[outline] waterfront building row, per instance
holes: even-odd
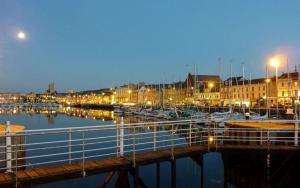
[[[179,106],[186,105],[209,106],[227,106],[231,105],[236,106],[265,107],[274,106],[278,102],[280,106],[291,105],[298,101],[299,87],[299,83],[298,72],[283,73],[276,79],[275,77],[265,78],[248,79],[241,76],[228,78],[224,81],[217,75],[195,75],[189,74],[185,80],[177,82],[160,84],[150,84],[140,83],[136,84],[130,83],[117,87],[90,91],[62,93],[44,94],[38,94],[30,93],[25,95],[18,93],[0,93],[0,103],[9,102],[55,102],[68,105],[85,104],[108,105],[130,105],[153,106]]]

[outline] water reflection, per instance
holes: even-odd
[[[121,122],[121,117],[115,114],[114,115],[114,111],[103,110],[93,109],[84,109],[71,107],[51,108],[45,108],[47,107],[41,108],[24,107],[22,108],[0,108],[0,115],[10,115],[27,114],[31,115],[38,114],[43,114],[48,120],[48,124],[51,124],[50,125],[55,123],[55,118],[56,118],[58,114],[64,114],[70,117],[78,117],[88,119],[99,120],[104,122],[107,121],[111,121],[118,124]],[[124,118],[124,123],[128,123],[149,122],[158,121],[158,119],[149,117],[127,116],[125,117]]]
[[[228,152],[222,152],[222,158],[224,166],[224,187],[231,185],[235,187],[280,187],[300,187],[300,182],[299,180],[300,176],[298,172],[300,167],[300,160],[298,152],[279,152],[275,153],[263,152],[262,151],[258,152],[233,151]]]

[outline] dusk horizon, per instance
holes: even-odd
[[[135,83],[142,82],[148,83],[169,82],[184,80],[189,72],[193,73],[195,63],[198,68],[198,74],[219,74],[219,60],[222,60],[222,78],[226,79],[230,74],[230,64],[233,64],[233,74],[237,76],[242,74],[241,64],[244,63],[247,76],[251,73],[253,78],[263,77],[266,64],[272,55],[281,54],[287,57],[292,71],[300,59],[300,40],[297,33],[300,29],[300,19],[297,13],[300,2],[287,3],[276,1],[271,3],[258,1],[246,2],[192,1],[188,3],[165,1],[156,2],[136,1],[116,2],[92,1],[88,3],[74,2],[67,12],[68,1],[30,1],[3,0],[0,7],[0,91],[43,92],[47,87],[48,83],[55,82],[58,92],[65,92],[71,89],[78,91],[113,87],[125,84],[129,82]],[[16,34],[21,31],[26,34],[26,40],[19,40]],[[278,72],[286,72],[284,62]],[[269,74],[275,74],[273,70]]]

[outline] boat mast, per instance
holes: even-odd
[[[269,85],[268,81],[269,83],[268,72],[268,66],[266,66],[266,110],[267,118],[269,118],[269,109],[268,105],[269,107],[268,100],[269,88],[268,84]]]
[[[193,100],[195,106],[195,96],[196,92],[197,78],[197,68],[195,63],[194,65],[194,73],[195,71],[194,80],[194,85],[193,96]]]
[[[222,63],[221,58],[218,59],[219,63],[219,81],[218,79],[219,85],[219,93],[221,93],[221,92],[222,80],[221,82],[222,78],[221,80],[222,74],[222,69],[221,71],[222,67]]]
[[[251,90],[252,86],[251,88],[252,84],[252,75],[250,71],[249,79],[249,83],[250,89],[249,87],[250,91],[249,102],[249,111],[250,113],[251,103],[252,89]]]
[[[230,63],[230,84],[229,84],[230,86],[229,90],[230,88],[230,94],[229,92],[230,96],[230,107],[232,110],[232,80],[233,82],[232,73],[232,63]]]
[[[290,84],[291,86],[290,77],[289,67],[288,58],[286,60],[287,69],[288,83],[288,106],[290,103],[290,95],[291,97],[290,92]]]
[[[243,86],[242,84],[242,107],[243,113],[245,113],[244,100],[244,92],[245,94],[244,87],[245,76],[244,67],[244,61],[242,64],[242,80],[243,78],[242,82]]]
[[[162,103],[161,105],[161,84],[159,80],[158,91],[159,89],[159,97],[158,95],[159,99],[159,103],[158,103],[161,108]]]

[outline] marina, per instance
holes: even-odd
[[[28,126],[20,130],[16,135],[26,137],[26,143],[11,144],[12,152],[23,153],[24,155],[12,158],[12,164],[11,169],[13,173],[3,173],[8,170],[7,160],[1,160],[5,165],[1,166],[0,184],[4,186],[29,185],[41,186],[48,183],[52,184],[58,182],[92,176],[99,174],[106,174],[107,182],[98,184],[112,184],[109,175],[116,170],[118,175],[123,169],[132,175],[133,183],[140,186],[146,184],[141,176],[135,173],[136,169],[141,169],[148,165],[156,165],[165,161],[171,164],[172,173],[176,167],[173,161],[191,159],[198,165],[200,159],[204,156],[211,153],[220,153],[223,157],[226,153],[245,152],[258,153],[264,151],[268,153],[298,153],[299,149],[295,140],[295,128],[290,124],[295,124],[295,121],[287,120],[279,120],[275,127],[276,120],[267,120],[263,121],[249,120],[225,122],[224,127],[219,126],[218,122],[210,121],[204,124],[191,119],[185,120],[162,121],[149,119],[145,122],[144,117],[135,122],[130,119],[136,116],[132,114],[124,117],[114,116],[110,121],[116,124],[96,126],[74,127],[39,129]],[[89,116],[87,118],[81,113],[88,113],[83,108],[80,112],[74,107],[74,114],[83,120],[92,120],[98,122],[102,122],[103,117],[94,118]],[[175,187],[177,177],[171,174],[170,183]],[[121,182],[129,179],[119,176]],[[18,165],[14,165],[14,161],[18,161]],[[161,181],[157,176],[155,181]],[[66,116],[62,113],[57,116]],[[18,147],[18,152],[13,148]],[[263,125],[270,125],[268,128]],[[4,138],[9,138],[6,134]]]
[[[300,188],[300,157],[299,134],[300,112],[300,51],[299,24],[300,1],[287,2],[242,1],[105,1],[1,0],[0,7],[0,188],[194,188]]]

